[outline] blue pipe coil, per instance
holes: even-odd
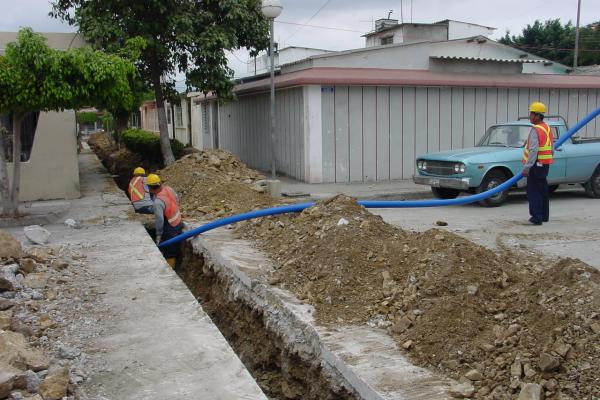
[[[522,172],[519,173],[500,185],[490,190],[478,194],[450,199],[421,200],[411,201],[358,201],[359,204],[367,208],[414,208],[429,207],[450,206],[467,204],[480,201],[490,197],[515,185],[523,176]],[[213,229],[246,220],[267,216],[289,213],[300,212],[307,208],[314,206],[316,202],[309,202],[292,205],[275,207],[266,209],[258,210],[219,219],[196,228],[192,229],[166,241],[160,243],[159,247],[165,247],[179,242]],[[587,116],[566,132],[558,141],[554,143],[554,148],[557,149],[567,140],[583,127],[600,114],[600,107]]]

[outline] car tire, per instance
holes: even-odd
[[[445,188],[432,187],[431,189],[434,197],[438,199],[452,199],[457,198],[460,193],[460,191],[455,189]]]
[[[600,198],[600,167],[597,167],[594,173],[588,182],[586,182],[584,186],[586,195],[591,198]]]
[[[503,172],[499,171],[490,171],[484,178],[481,184],[477,189],[477,193],[482,193],[492,189],[500,185],[505,182],[508,178]],[[508,189],[499,193],[492,197],[479,201],[479,204],[486,207],[497,207],[502,205],[507,200],[508,196]]]
[[[549,185],[548,188],[548,190],[550,194],[555,192],[558,189],[559,185]]]

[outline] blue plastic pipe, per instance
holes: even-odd
[[[431,207],[461,205],[480,201],[495,195],[498,193],[508,189],[517,183],[523,176],[522,172],[519,173],[500,185],[490,190],[475,195],[460,197],[453,199],[420,200],[412,201],[358,201],[359,204],[367,208],[408,208]],[[300,212],[307,208],[314,206],[316,202],[309,202],[292,205],[283,206],[253,211],[228,217],[222,218],[185,232],[175,237],[161,243],[158,247],[163,247],[174,244],[213,229],[242,221],[266,216],[277,215],[287,213]],[[559,148],[562,144],[597,116],[600,114],[600,107],[587,116],[566,132],[554,145],[555,149]]]

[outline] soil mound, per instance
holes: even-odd
[[[247,167],[239,158],[224,150],[205,150],[185,156],[173,164],[158,172],[162,179],[180,194],[181,202],[181,209],[186,219],[205,219],[226,216],[259,208],[269,207],[277,203],[265,192],[264,178],[260,173]]]
[[[387,224],[348,197],[338,196],[298,214],[243,223],[238,231],[245,237],[257,241],[259,247],[270,255],[278,269],[272,275],[270,282],[295,293],[297,297],[315,306],[317,321],[322,324],[366,324],[387,330],[405,350],[415,364],[436,370],[474,386],[475,398],[514,399],[524,383],[540,384],[547,398],[591,398],[600,396],[599,374],[600,366],[600,272],[575,259],[548,261],[533,253],[494,252],[451,233],[435,229],[422,233],[406,232]]]

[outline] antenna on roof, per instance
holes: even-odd
[[[391,15],[393,12],[393,10],[389,10],[387,19],[390,19]]]

